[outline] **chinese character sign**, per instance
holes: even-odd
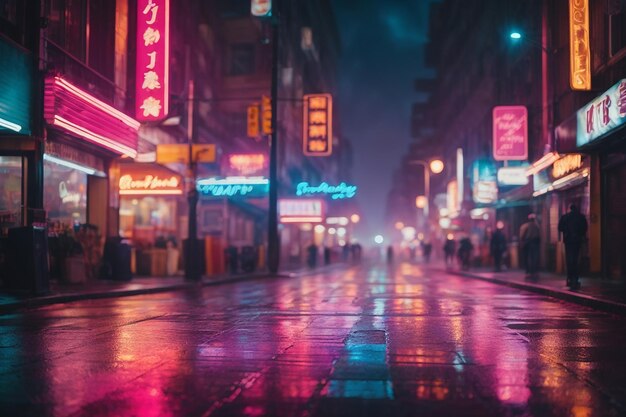
[[[169,74],[169,0],[139,0],[137,14],[137,50],[136,73],[136,118],[142,122],[156,121],[164,118],[168,112],[169,90],[168,92]]]
[[[589,9],[588,0],[569,0],[570,47],[570,85],[573,90],[591,90],[590,46],[589,39]]]
[[[600,138],[610,132],[626,123],[626,79],[623,79],[613,86],[603,94],[597,97],[592,101],[577,111],[577,132],[576,139],[578,147],[586,145]]]
[[[493,158],[498,161],[517,160],[526,160],[528,156],[527,109],[523,106],[498,106],[493,109]]]
[[[313,156],[329,156],[332,152],[332,96],[329,94],[312,94],[304,96],[303,146],[304,155]]]

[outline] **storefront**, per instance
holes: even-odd
[[[626,134],[624,130],[626,120],[626,78],[618,82],[602,94],[577,111],[576,146],[582,152],[586,152],[591,160],[589,210],[591,262],[601,263],[601,271],[605,277],[615,279],[626,279],[626,258],[623,253],[626,242]],[[597,244],[594,248],[594,239]]]

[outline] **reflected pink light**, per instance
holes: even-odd
[[[53,124],[88,139],[109,149],[116,151],[134,158],[137,156],[137,151],[131,148],[118,143],[105,137],[92,132],[69,121],[58,115],[55,114]]]

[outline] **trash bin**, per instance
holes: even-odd
[[[257,265],[257,261],[258,257],[254,246],[244,246],[241,250],[241,268],[243,272],[250,273],[255,271]]]
[[[131,264],[131,246],[123,242],[120,237],[108,237],[105,244],[100,275],[100,279],[105,279],[123,281],[129,281],[132,279]]]
[[[47,229],[33,226],[10,228],[8,234],[7,261],[7,275],[4,281],[5,289],[26,293],[30,295],[44,295],[49,293],[48,243],[47,238]]]

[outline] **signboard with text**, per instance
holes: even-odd
[[[528,123],[527,110],[525,106],[498,106],[493,108],[493,156],[496,161],[521,160],[526,160],[528,157]]]
[[[326,213],[325,208],[326,208],[324,200],[320,199],[278,199],[278,210],[281,223],[318,223],[323,221]]]
[[[161,164],[172,163],[180,163],[189,164],[189,144],[157,144],[156,157],[157,162]],[[216,161],[216,148],[214,144],[193,144],[191,151],[193,162],[200,163],[211,163]]]
[[[329,94],[311,94],[304,96],[303,146],[303,151],[306,156],[327,156],[332,154],[332,96]]]
[[[615,129],[623,125],[626,121],[626,79],[622,79],[603,94],[592,101],[577,111],[577,127],[576,142],[578,147],[584,146],[594,141]]]
[[[569,38],[570,44],[570,85],[573,90],[591,90],[591,82],[590,47],[589,4],[588,0],[569,0],[569,20],[570,34]]]
[[[119,194],[136,196],[143,195],[183,195],[183,185],[182,176],[157,164],[151,164],[133,163],[131,164],[120,164]]]
[[[139,0],[137,4],[137,40],[136,63],[136,118],[143,122],[159,121],[168,115],[169,97],[169,0]]]
[[[269,189],[269,179],[262,177],[228,177],[224,178],[211,178],[201,179],[197,181],[197,190],[203,197],[216,198],[262,198],[268,195]]]

